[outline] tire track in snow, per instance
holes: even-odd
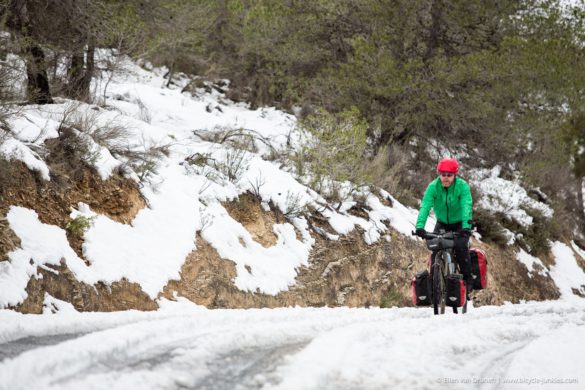
[[[307,345],[309,341],[302,341],[257,348],[246,348],[219,355],[207,363],[210,370],[211,374],[198,382],[192,389],[203,390],[230,390],[239,388],[246,389],[260,389],[267,384],[273,384],[278,383],[279,379],[275,372],[286,356],[297,352]]]
[[[84,334],[58,334],[60,335],[42,336],[31,336],[0,344],[0,363],[7,359],[12,359],[25,352],[35,349],[48,346],[56,345],[68,340],[78,338]]]
[[[477,378],[488,379],[486,378],[495,379],[503,378],[507,376],[508,369],[515,355],[522,350],[533,341],[537,337],[530,337],[526,340],[519,341],[507,346],[503,347],[503,352],[498,354],[494,357],[492,357],[486,365],[484,362],[484,368]],[[497,379],[496,383],[479,383],[475,385],[476,388],[481,389],[499,389],[504,387]]]

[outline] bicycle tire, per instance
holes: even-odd
[[[433,283],[433,309],[435,315],[444,314],[445,302],[444,303],[445,287],[443,277],[442,266],[439,259],[438,263],[436,260],[433,266],[433,273],[432,277]]]

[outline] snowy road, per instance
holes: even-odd
[[[472,309],[468,315],[433,317],[430,309],[345,309],[207,310],[184,304],[168,304],[157,312],[91,313],[60,313],[55,315],[27,316],[8,311],[0,312],[0,389],[266,389],[384,389],[393,388],[422,389],[449,388],[507,389],[530,388],[566,389],[581,388],[585,383],[585,303],[545,302]]]

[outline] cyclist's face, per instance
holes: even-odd
[[[455,179],[455,174],[440,173],[439,175],[440,177],[441,182],[444,188],[449,188],[447,187],[451,186]]]

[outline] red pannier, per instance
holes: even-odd
[[[466,289],[464,280],[462,275],[458,274],[453,274],[446,277],[446,300],[445,305],[452,307],[460,307],[465,305],[466,299]]]
[[[412,289],[412,301],[415,306],[427,306],[431,304],[431,281],[429,273],[427,270],[416,273],[418,274],[413,278],[411,283]]]
[[[470,248],[469,252],[470,254],[471,267],[471,271],[473,279],[473,290],[479,290],[487,288],[487,257],[484,251],[480,249],[474,248]]]

